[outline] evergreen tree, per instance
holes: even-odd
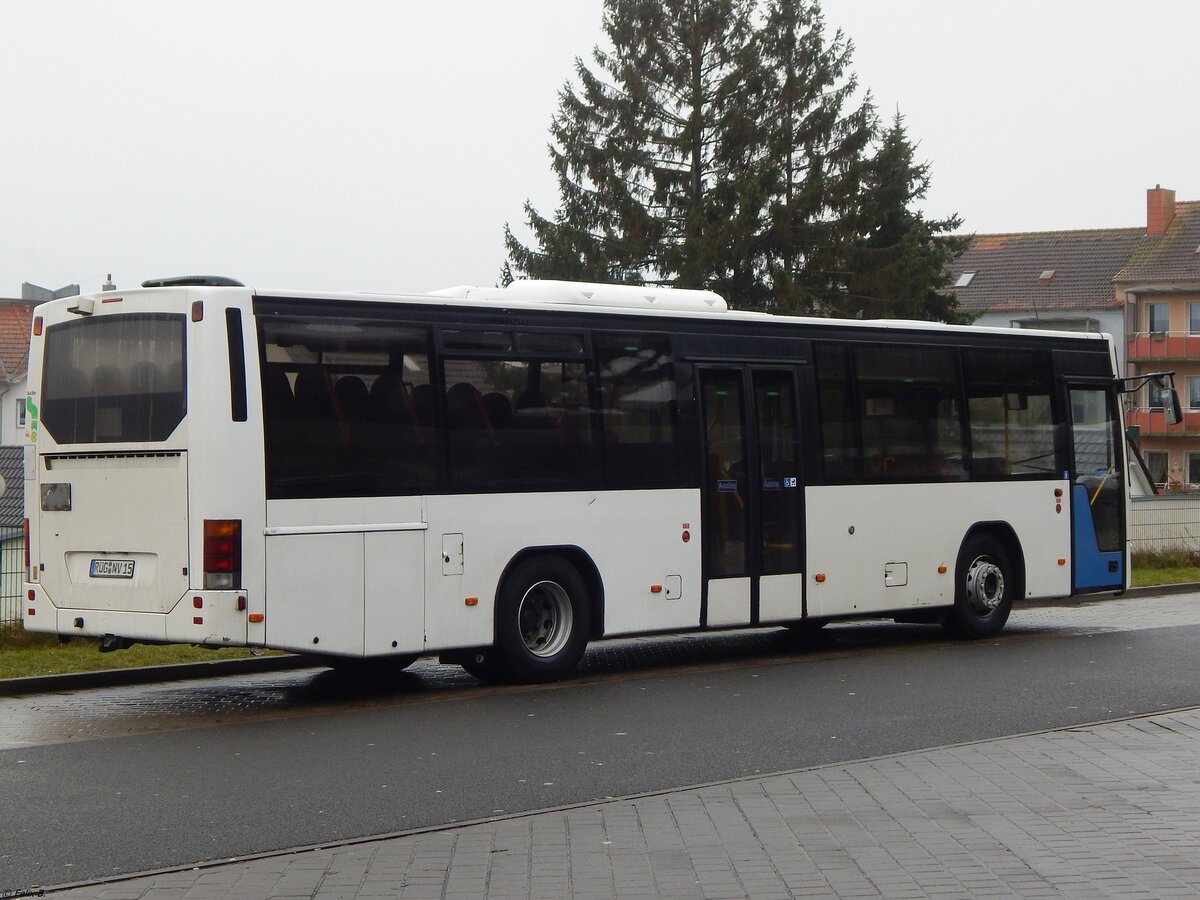
[[[848,316],[870,307],[873,314],[951,319],[953,300],[939,293],[942,268],[962,249],[963,241],[940,236],[961,224],[957,218],[928,222],[908,208],[928,190],[929,164],[917,165],[900,119],[883,134],[875,157],[867,157],[877,122],[869,94],[857,102],[858,84],[850,68],[853,45],[840,31],[827,41],[818,0],[605,0],[603,27],[610,49],[593,48],[592,66],[576,59],[577,86],[565,84],[551,126],[550,162],[559,184],[559,208],[549,217],[526,202],[525,217],[534,241],[527,247],[505,226],[508,258],[500,275],[504,284],[517,277],[666,284],[714,289],[736,307]]]
[[[759,35],[768,94],[763,121],[767,166],[772,175],[768,210],[771,223],[767,256],[769,300],[764,305],[779,312],[837,314],[845,289],[847,255],[855,237],[853,227],[863,179],[864,155],[873,135],[876,117],[869,95],[857,106],[851,105],[859,85],[849,68],[853,45],[839,30],[827,44],[819,4],[813,0],[769,0]]]
[[[559,185],[559,208],[551,219],[525,203],[525,215],[537,247],[524,247],[506,225],[505,240],[512,269],[529,277],[628,282],[652,281],[694,287],[717,284],[725,273],[721,247],[731,239],[731,216],[737,212],[737,197],[728,187],[726,159],[738,155],[745,113],[743,70],[750,31],[750,0],[606,0],[603,27],[612,50],[593,49],[595,71],[576,59],[577,88],[569,84],[560,91],[558,110],[552,121],[551,163]]]
[[[867,318],[902,318],[960,322],[970,319],[957,311],[953,293],[942,293],[947,284],[946,267],[969,245],[970,236],[950,236],[963,222],[956,214],[940,220],[928,220],[911,206],[925,197],[929,187],[930,163],[915,163],[915,147],[908,137],[901,114],[897,112],[889,128],[881,135],[877,151],[867,165],[857,230],[861,233],[851,258],[852,274],[848,281],[844,314],[862,313]]]

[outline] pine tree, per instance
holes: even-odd
[[[970,319],[957,311],[954,294],[941,292],[947,285],[946,267],[968,247],[969,236],[951,236],[963,223],[957,215],[930,221],[912,206],[926,196],[930,179],[930,163],[915,163],[916,148],[908,137],[901,114],[897,112],[889,128],[880,137],[877,150],[867,165],[858,225],[860,235],[853,253],[844,313],[853,314],[858,311],[868,318],[903,318],[958,322]]]
[[[577,58],[578,88],[568,84],[560,92],[558,110],[552,121],[551,165],[558,181],[560,202],[552,219],[525,203],[525,215],[537,247],[525,247],[506,225],[505,241],[512,270],[531,277],[628,282],[650,281],[694,287],[718,284],[725,274],[721,246],[731,239],[730,217],[736,213],[737,199],[727,183],[725,161],[737,154],[744,114],[742,71],[750,29],[750,0],[606,0],[603,27],[612,49],[593,49],[595,72]]]
[[[942,268],[964,245],[942,235],[962,223],[956,218],[928,222],[908,208],[928,191],[929,165],[913,163],[913,149],[899,119],[882,135],[876,156],[867,157],[877,125],[869,93],[862,98],[850,67],[853,45],[840,30],[828,41],[818,0],[606,0],[603,27],[610,49],[593,48],[592,67],[576,59],[577,85],[564,85],[551,127],[550,161],[558,182],[560,202],[552,218],[524,205],[533,245],[525,247],[506,225],[503,282],[522,277],[665,284],[716,289],[735,307],[851,316],[860,310],[925,318],[953,318],[952,299],[938,293]]]
[[[771,225],[767,258],[769,299],[765,305],[777,312],[834,314],[840,309],[845,286],[847,253],[854,239],[854,213],[860,201],[864,156],[875,128],[875,113],[869,94],[856,106],[851,106],[859,84],[849,67],[854,46],[839,29],[827,44],[819,4],[810,0],[769,0],[760,36],[762,65],[768,75],[764,138],[772,189],[768,204]]]

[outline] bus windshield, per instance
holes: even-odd
[[[179,314],[117,314],[49,326],[46,336],[41,418],[41,424],[57,444],[147,442],[165,441],[180,423],[185,411],[185,317]]]

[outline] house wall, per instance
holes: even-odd
[[[0,385],[0,445],[9,446],[22,445],[25,441],[25,426],[18,423],[19,409],[24,407],[27,389],[25,376],[9,384]]]
[[[1167,426],[1158,408],[1152,404],[1149,387],[1144,387],[1131,397],[1129,423],[1140,429],[1139,449],[1160,484],[1169,488],[1200,487],[1200,291],[1163,294],[1142,294],[1130,312],[1126,347],[1130,375],[1172,370],[1184,414],[1183,425]]]

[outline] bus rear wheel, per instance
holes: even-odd
[[[561,557],[545,555],[522,560],[506,577],[498,598],[496,628],[496,663],[510,679],[523,682],[546,682],[561,679],[574,670],[586,647],[590,626],[590,605],[586,585],[576,569]]]
[[[999,633],[1009,618],[1014,598],[1021,592],[1019,574],[1005,545],[991,534],[978,534],[965,541],[959,554],[956,569],[956,586],[955,603],[943,621],[943,627],[953,636],[965,639],[976,639],[990,637]]]

